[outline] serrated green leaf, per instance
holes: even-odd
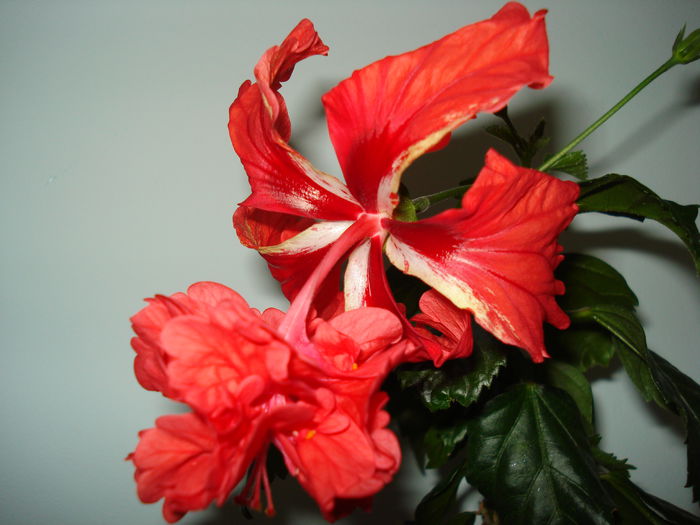
[[[415,513],[415,525],[434,525],[442,523],[449,510],[455,503],[458,488],[464,477],[464,466],[460,464],[445,478],[434,487],[421,501],[417,507]]]
[[[647,218],[657,221],[671,230],[684,242],[692,257],[698,274],[700,274],[700,234],[695,222],[698,212],[698,205],[681,205],[669,200],[664,200],[648,188],[631,177],[624,175],[610,174],[593,180],[580,183],[581,191],[578,203],[580,212],[600,212],[612,215],[623,216],[642,221]]]
[[[428,460],[427,468],[438,468],[445,464],[456,447],[465,439],[467,430],[467,424],[465,420],[453,422],[449,425],[437,425],[432,427],[426,432],[424,440],[424,447]]]
[[[598,464],[602,466],[611,473],[626,478],[630,477],[629,470],[636,470],[636,467],[628,463],[628,459],[621,459],[611,453],[602,450],[595,445],[592,449],[594,458]]]
[[[611,524],[613,504],[598,477],[595,463],[583,424],[573,401],[564,392],[532,384],[520,384],[510,391],[498,396],[486,404],[482,416],[470,422],[468,428],[466,475],[470,484],[477,487],[499,514],[503,522],[512,525],[528,525],[536,523],[559,524]]]
[[[587,158],[583,151],[578,150],[576,151],[570,151],[555,161],[553,165],[548,168],[548,171],[557,171],[569,174],[581,180],[586,180],[588,177],[588,171]]]
[[[546,365],[546,372],[548,383],[567,392],[575,402],[580,412],[588,423],[592,425],[593,421],[593,398],[590,384],[588,380],[579,369],[565,362],[556,360],[549,360]]]
[[[629,287],[624,277],[611,266],[602,260],[590,255],[580,254],[565,254],[565,258],[555,272],[557,278],[564,282],[566,290],[564,296],[559,299],[560,306],[567,311],[602,304],[612,304],[630,308],[634,308],[638,303],[637,297]]]
[[[693,501],[700,499],[700,385],[653,351],[649,351],[651,363],[651,371],[656,382],[668,401],[670,406],[683,420],[686,430],[687,457],[688,467],[687,485],[693,487]]]
[[[426,407],[433,411],[448,409],[454,401],[467,407],[476,401],[483,389],[489,386],[499,370],[506,363],[506,354],[503,350],[504,345],[482,329],[475,325],[474,329],[475,339],[475,347],[472,355],[465,359],[455,359],[447,362],[441,368],[437,369],[427,364],[422,364],[399,371],[398,376],[403,388],[415,386]]]

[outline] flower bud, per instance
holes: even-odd
[[[685,30],[685,25],[677,36],[673,46],[673,59],[675,59],[676,63],[687,64],[700,58],[700,29],[696,29],[686,37],[684,36]]]

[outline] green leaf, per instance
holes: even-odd
[[[700,525],[700,519],[668,502],[646,492],[637,486],[626,476],[618,472],[612,472],[602,475],[603,481],[616,504],[616,513],[621,524],[646,525]]]
[[[592,449],[594,457],[598,464],[602,466],[612,474],[626,478],[630,477],[629,471],[637,468],[629,463],[627,459],[620,459],[613,454],[604,451],[595,446]]]
[[[556,271],[556,277],[565,283],[566,291],[564,296],[558,301],[562,308],[567,311],[603,304],[612,304],[630,308],[634,308],[638,303],[637,297],[629,287],[623,276],[612,267],[603,261],[593,256],[582,254],[566,254],[564,259]]]
[[[577,323],[565,330],[548,330],[547,348],[552,349],[552,353],[556,358],[567,362],[584,372],[594,366],[607,367],[617,351],[619,341],[607,331],[595,324],[589,323]]]
[[[465,511],[458,514],[450,518],[445,521],[444,525],[474,525],[477,514],[474,512]]]
[[[457,420],[446,426],[438,425],[432,427],[426,432],[424,440],[424,447],[428,460],[427,468],[438,468],[445,464],[456,447],[465,439],[467,430],[467,424],[465,420]]]
[[[647,218],[657,221],[671,230],[684,242],[692,257],[698,274],[700,274],[700,234],[695,222],[698,212],[698,205],[680,205],[672,201],[662,199],[648,188],[629,176],[614,174],[610,174],[590,181],[580,183],[581,191],[578,203],[581,212],[600,212],[612,215],[623,216],[642,221]]]
[[[483,389],[489,386],[500,369],[506,363],[506,354],[503,349],[504,345],[478,326],[474,326],[475,342],[475,347],[472,355],[465,359],[455,359],[447,362],[442,367],[437,369],[428,364],[422,364],[406,367],[397,373],[403,389],[415,386],[424,404],[432,411],[444,410],[449,408],[454,401],[467,407],[476,401]]]
[[[495,124],[497,125],[492,125],[485,128],[486,132],[510,145],[515,149],[519,143],[519,139],[522,140],[507,127],[506,126]]]
[[[650,350],[651,371],[659,387],[669,402],[670,407],[681,416],[686,428],[686,434],[688,470],[687,486],[693,486],[693,501],[700,499],[700,385],[684,374],[663,358]]]
[[[477,487],[499,514],[503,522],[512,525],[528,525],[536,523],[559,524],[611,524],[613,504],[598,477],[596,466],[583,424],[573,401],[564,392],[532,384],[520,384],[510,391],[498,396],[485,405],[483,416],[470,421],[468,428],[466,475],[469,482]]]
[[[655,400],[660,406],[665,406],[665,399],[651,373],[648,360],[648,351],[644,331],[641,324],[632,310],[622,306],[610,304],[584,308],[572,313],[572,317],[579,319],[591,319],[606,329],[622,343],[617,348],[617,353],[627,373],[646,401]]]
[[[554,360],[549,360],[546,365],[546,372],[548,383],[567,392],[575,402],[580,412],[588,423],[592,425],[593,421],[593,398],[590,384],[588,380],[579,369],[562,361]]]
[[[637,355],[643,359],[646,354],[646,340],[643,328],[633,311],[625,307],[611,304],[602,304],[580,309],[571,315],[577,318],[591,319],[599,324],[608,330],[614,335]]]
[[[582,151],[579,150],[575,151],[570,151],[555,161],[553,165],[549,167],[548,171],[557,171],[569,174],[581,180],[586,180],[588,177],[588,168],[586,155]]]
[[[421,501],[417,507],[415,513],[415,525],[434,525],[442,523],[450,508],[455,505],[457,492],[458,488],[464,477],[464,466],[460,464],[444,479],[435,486]]]
[[[653,401],[662,407],[666,408],[666,399],[660,391],[657,383],[653,376],[648,360],[631,351],[626,347],[622,346],[618,352],[618,356],[627,374],[642,396],[648,402]]]
[[[549,137],[545,137],[544,133],[546,125],[544,119],[540,120],[527,140],[518,131],[508,115],[508,110],[505,106],[504,108],[493,114],[502,119],[506,125],[493,125],[485,128],[488,133],[511,145],[520,160],[521,164],[526,167],[530,167],[534,156],[545,146],[549,143]]]
[[[604,484],[616,503],[615,513],[619,522],[623,524],[644,525],[672,525],[659,516],[645,504],[637,491],[635,486],[625,478],[620,478],[613,476],[604,475],[603,480]]]

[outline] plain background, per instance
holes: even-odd
[[[1,0],[0,5],[0,126],[2,285],[0,393],[0,524],[161,524],[160,505],[143,505],[136,499],[131,465],[122,459],[136,444],[138,430],[152,426],[154,418],[177,409],[157,394],[142,390],[133,377],[129,317],[142,307],[142,297],[184,290],[192,281],[215,280],[237,289],[256,307],[286,307],[258,254],[239,246],[230,222],[235,205],[248,195],[247,180],[226,136],[227,107],[265,49],[280,42],[301,17],[310,17],[330,49],[330,56],[313,58],[299,65],[283,93],[290,107],[295,144],[317,167],[338,174],[318,97],[354,70],[386,55],[407,51],[499,10],[500,1],[268,2],[150,0],[137,2]],[[524,90],[511,102],[511,115],[525,127],[544,114],[560,147],[668,57],[674,37],[684,22],[692,29],[700,26],[699,0],[535,1],[525,2],[531,10],[547,7],[554,83],[545,91]],[[665,197],[686,204],[700,202],[700,61],[665,74],[584,144],[594,177],[610,172],[629,173]],[[700,296],[692,265],[681,243],[659,226],[606,217],[579,217],[563,239],[566,250],[585,250],[603,257],[623,273],[638,295],[650,346],[697,380],[700,376],[698,353]],[[597,374],[594,391],[604,447],[638,466],[632,477],[646,489],[697,513],[685,483],[685,451],[682,433],[672,420],[645,405],[619,368]],[[408,176],[445,185],[477,172],[490,141],[482,130],[495,119],[483,116],[467,124],[446,151],[421,159]],[[377,516],[357,515],[341,523],[399,523],[409,518],[427,486],[408,453],[400,476],[376,501]],[[290,483],[275,490],[280,516],[274,523],[320,523],[310,499]],[[190,515],[182,522],[196,525],[246,522],[236,508]]]

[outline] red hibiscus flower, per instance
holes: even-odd
[[[578,186],[530,169],[515,166],[492,150],[487,154],[485,166],[462,201],[462,208],[409,224],[393,218],[401,175],[414,158],[447,144],[451,131],[480,112],[498,112],[521,87],[543,88],[552,80],[548,73],[548,50],[543,11],[531,16],[521,4],[509,3],[490,19],[459,30],[415,51],[383,59],[355,72],[323,97],[330,134],[347,186],[334,177],[319,171],[288,144],[291,132],[289,117],[279,90],[299,60],[328,51],[307,19],[301,22],[280,45],[267,50],[255,68],[256,83],[244,82],[230,109],[229,130],[234,147],[248,175],[252,192],[233,216],[240,241],[260,251],[289,299],[298,297],[318,263],[331,266],[314,288],[316,308],[321,309],[337,290],[343,260],[348,259],[344,277],[345,307],[377,306],[402,314],[389,289],[383,267],[384,252],[401,271],[418,277],[504,342],[524,348],[536,362],[545,358],[542,323],[546,321],[562,329],[569,320],[556,304],[553,295],[563,293],[563,286],[552,274],[561,258],[556,238],[575,216]],[[408,336],[421,343],[411,360],[430,358],[438,365],[448,358],[466,356],[471,350],[469,334],[451,334],[463,343],[447,345],[416,330],[404,319],[404,328]],[[469,330],[469,321],[460,322],[463,330]]]
[[[202,509],[214,501],[222,505],[249,470],[247,482],[236,500],[258,510],[262,508],[261,490],[266,494],[266,513],[274,513],[266,465],[268,448],[273,443],[282,453],[288,469],[317,501],[325,517],[331,521],[359,506],[366,507],[374,494],[390,481],[400,464],[400,449],[394,434],[385,428],[390,418],[383,408],[388,396],[378,390],[389,371],[401,361],[408,347],[400,320],[390,312],[376,308],[362,308],[325,318],[307,318],[314,286],[311,278],[308,293],[300,292],[291,315],[272,309],[261,313],[251,308],[237,293],[217,283],[197,283],[189,288],[188,293],[150,299],[149,305],[131,319],[137,336],[134,340],[136,376],[143,385],[189,405],[194,413],[160,417],[153,428],[141,432],[139,444],[129,458],[135,463],[139,498],[148,504],[164,498],[163,514],[168,522],[178,521],[187,511]]]

